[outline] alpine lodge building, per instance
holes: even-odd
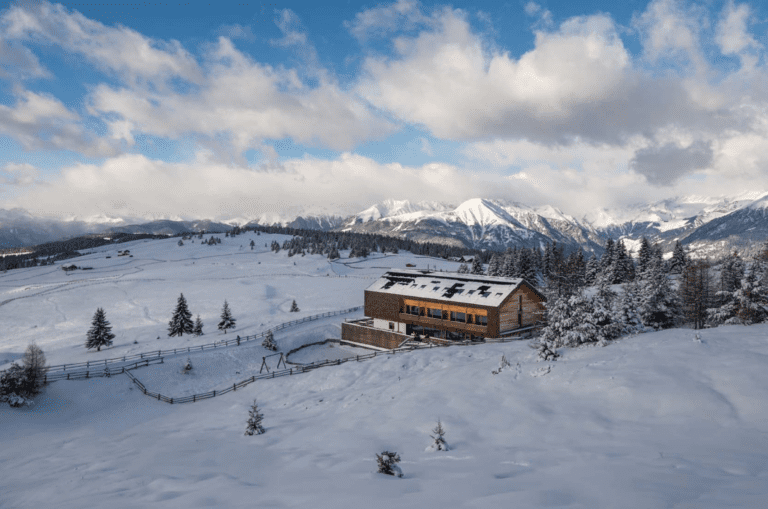
[[[448,341],[475,340],[503,337],[518,334],[543,321],[546,299],[533,285],[524,279],[455,273],[405,269],[388,271],[364,291],[364,310],[366,318],[342,324],[342,340],[389,349],[396,348],[416,335]]]

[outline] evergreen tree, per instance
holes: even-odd
[[[192,364],[190,358],[187,358],[187,359],[183,368],[183,373],[186,374],[187,374],[193,369]]]
[[[438,419],[437,426],[431,432],[435,434],[430,436],[434,441],[430,449],[437,451],[448,451],[449,447],[444,438],[445,431],[442,426],[440,419]]]
[[[682,305],[677,294],[673,292],[668,277],[664,272],[662,262],[659,256],[654,255],[645,270],[640,282],[640,315],[644,326],[656,329],[662,329],[672,327],[681,315],[682,311]]]
[[[395,452],[383,451],[380,455],[376,453],[376,457],[378,466],[378,473],[400,477],[404,476],[397,464],[401,461],[399,455]]]
[[[293,300],[290,310],[290,312],[298,312],[300,311],[295,300]]]
[[[646,269],[649,263],[652,253],[652,249],[650,244],[647,238],[644,235],[641,240],[638,256],[637,273],[642,274]]]
[[[735,316],[732,323],[739,323],[745,325],[749,325],[762,322],[766,317],[766,294],[757,278],[756,267],[753,266],[742,279],[739,288],[733,293],[733,299],[735,306]]]
[[[253,250],[254,250],[255,244],[254,240],[251,240],[250,243],[250,249]]]
[[[622,325],[622,334],[631,334],[643,330],[642,320],[640,314],[640,292],[638,280],[626,281],[622,286],[622,293],[621,297],[617,299],[615,310],[616,322]]]
[[[599,269],[600,265],[597,257],[593,255],[587,262],[585,272],[585,284],[591,285],[595,284],[599,274]]]
[[[606,277],[611,270],[614,262],[614,252],[615,244],[612,238],[608,238],[606,242],[605,250],[600,260],[600,272],[601,276]]]
[[[265,348],[272,351],[277,351],[277,346],[274,340],[274,338],[273,334],[271,330],[268,330],[262,345]]]
[[[111,346],[115,335],[111,333],[111,328],[110,324],[106,319],[104,310],[98,307],[92,321],[92,326],[87,333],[87,340],[85,345],[87,349],[96,348],[99,352],[102,346]]]
[[[191,318],[191,313],[188,308],[186,300],[182,293],[177,301],[177,305],[174,311],[171,321],[169,321],[169,332],[168,336],[183,336],[184,333],[191,334],[194,332],[194,324]]]
[[[200,336],[204,334],[203,329],[203,323],[199,315],[198,314],[194,325],[193,334],[197,336]]]
[[[457,270],[457,274],[458,273],[466,274],[469,273],[469,268],[466,263],[462,263]]]
[[[184,244],[182,240],[179,240],[177,244],[179,246],[183,246]]]
[[[220,316],[221,320],[218,325],[218,330],[223,330],[225,334],[228,329],[235,328],[236,320],[232,316],[226,299]]]
[[[567,346],[571,347],[586,343],[595,342],[601,340],[601,334],[597,326],[592,322],[593,310],[592,302],[581,291],[576,294],[553,299],[552,305],[547,308],[547,324],[542,332],[541,341],[546,344],[548,348],[553,350],[557,348]]]
[[[247,427],[245,433],[245,435],[251,436],[255,434],[262,434],[266,432],[262,425],[263,416],[260,412],[258,408],[255,399],[249,411],[249,417],[247,421]]]
[[[498,254],[492,254],[491,258],[488,266],[487,275],[492,276],[501,276],[501,264],[502,262]]]
[[[675,244],[672,257],[670,261],[670,273],[680,274],[683,272],[688,263],[688,258],[682,245],[678,239]]]
[[[518,276],[535,285],[537,284],[536,269],[530,251],[522,247],[518,252],[517,269]]]
[[[714,295],[712,289],[712,284],[709,270],[710,266],[708,261],[699,260],[692,263],[688,263],[682,267],[679,291],[683,306],[683,314],[686,320],[693,324],[694,329],[700,329],[704,327],[707,317],[707,311],[712,304]]]
[[[516,277],[517,270],[516,265],[516,253],[509,249],[505,253],[501,270],[503,276],[509,278]]]
[[[482,263],[479,256],[475,255],[472,262],[471,273],[471,274],[476,275],[480,275],[484,274]]]

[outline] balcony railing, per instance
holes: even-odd
[[[399,317],[401,321],[413,321],[421,325],[444,326],[456,327],[468,332],[474,332],[485,333],[487,330],[487,326],[474,324],[470,324],[463,322],[446,320],[417,315],[406,313],[400,313]]]

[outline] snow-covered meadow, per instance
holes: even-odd
[[[299,375],[260,381],[223,396],[192,404],[171,405],[144,397],[126,376],[50,383],[31,408],[0,408],[0,508],[55,507],[455,507],[682,508],[765,507],[768,490],[768,325],[720,327],[697,332],[679,329],[624,338],[608,346],[561,350],[558,362],[539,362],[525,341],[416,351],[323,368]],[[37,341],[52,364],[109,358],[138,352],[200,344],[253,333],[296,318],[362,305],[363,289],[386,268],[414,264],[455,270],[457,263],[402,254],[380,255],[347,265],[311,255],[289,257],[263,246],[286,236],[247,234],[210,246],[173,239],[106,246],[85,257],[66,261],[94,269],[64,273],[59,265],[15,270],[0,275],[0,368],[21,355],[28,342]],[[133,372],[150,389],[175,397],[218,388],[258,373],[262,355],[270,354],[257,343],[189,355],[194,370],[181,374],[185,354]],[[360,313],[309,322],[274,334],[281,351],[339,335],[339,323]],[[167,325],[180,291],[205,324],[203,337],[167,337]],[[103,306],[117,336],[113,348],[89,353],[83,346],[93,312]],[[404,478],[376,474],[375,452],[398,451]],[[264,414],[265,435],[243,436],[249,407],[255,398]],[[300,350],[297,362],[342,355],[343,347],[326,345]],[[430,431],[440,418],[452,450],[429,453]],[[238,327],[225,335],[215,329],[224,299],[229,302]],[[494,376],[502,354],[512,363]],[[289,313],[294,298],[302,311]],[[134,258],[115,256],[128,248]]]

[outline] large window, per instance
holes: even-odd
[[[465,323],[466,321],[466,314],[462,312],[459,312],[451,311],[450,316],[450,320],[453,321]]]
[[[476,319],[475,323],[482,326],[487,326],[487,316],[477,315],[476,314]]]
[[[431,318],[440,319],[442,318],[442,313],[441,309],[437,309],[427,308],[427,316]]]

